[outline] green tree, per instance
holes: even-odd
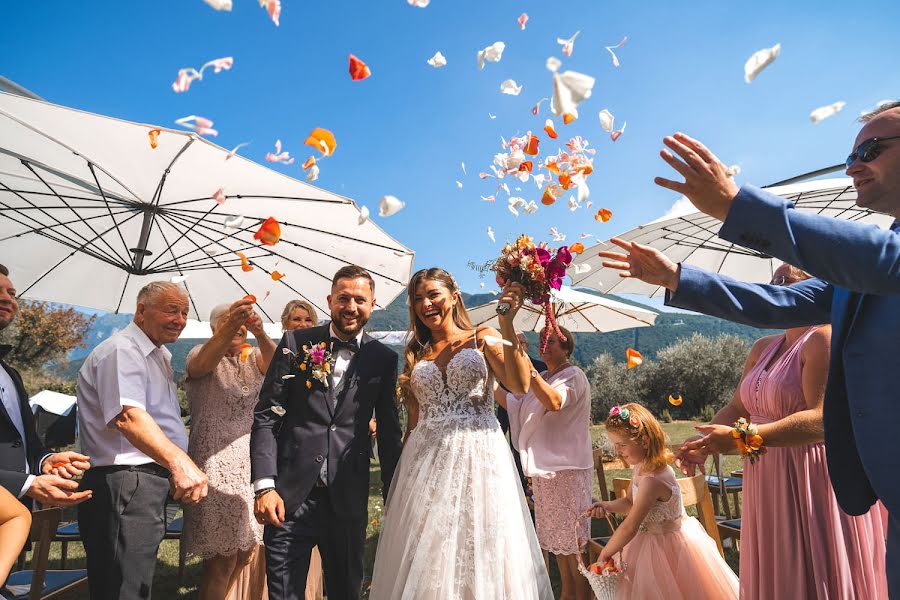
[[[12,324],[0,333],[0,343],[9,344],[13,347],[6,359],[12,366],[22,371],[39,371],[51,363],[61,364],[72,349],[85,347],[85,337],[95,318],[84,314],[71,307],[65,308],[61,306],[43,302],[20,301],[18,314]]]
[[[625,362],[616,362],[611,354],[605,353],[595,358],[585,371],[591,386],[591,395],[592,401],[591,416],[594,423],[600,423],[604,422],[609,411],[613,406],[633,402],[642,403],[644,395],[644,383],[642,374],[639,369],[627,369]]]

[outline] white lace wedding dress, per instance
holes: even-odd
[[[418,361],[411,375],[411,385],[419,404],[419,421],[406,443],[389,491],[384,522],[377,550],[370,599],[375,600],[551,600],[553,595],[540,549],[509,448],[495,416],[492,394],[493,377],[481,351],[469,346],[455,353],[443,372],[433,361]]]

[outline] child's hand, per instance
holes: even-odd
[[[606,508],[607,503],[602,501],[596,503],[592,505],[589,511],[591,518],[597,518],[595,519],[606,518],[611,512]]]

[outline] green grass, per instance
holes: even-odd
[[[177,575],[179,554],[177,541],[167,540],[161,544],[154,582],[153,597],[165,600],[195,598],[200,577],[200,559],[187,559],[183,581],[179,583]],[[364,561],[366,577],[364,587],[368,585],[368,579],[373,571],[375,553],[383,515],[382,487],[380,465],[374,462],[370,471],[369,519]],[[694,434],[696,422],[674,422],[662,424],[670,443],[678,443]],[[84,550],[80,543],[70,543],[68,549],[67,568],[85,568]],[[608,489],[612,490],[612,478],[617,477],[631,477],[631,469],[605,469]],[[742,462],[739,456],[727,456],[724,461],[724,475],[742,467]],[[551,557],[550,566],[550,577],[557,597],[559,593],[559,575],[555,562]],[[52,544],[49,568],[59,568],[60,544]],[[726,551],[726,559],[734,570],[738,572],[738,553],[729,547]],[[87,588],[70,594],[63,600],[88,600]],[[605,524],[598,521],[593,523],[593,536],[605,535]],[[604,431],[604,425],[591,427],[592,438],[597,439]],[[70,509],[64,512],[64,521],[75,519],[74,510]],[[599,498],[599,484],[594,480],[594,497]]]

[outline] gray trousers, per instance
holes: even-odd
[[[158,475],[127,469],[106,469],[102,468],[86,470],[80,486],[81,490],[89,489],[93,491],[92,499],[78,505],[79,528],[87,556],[87,566],[91,600],[142,600],[150,598],[159,545],[164,538],[166,525],[165,508],[169,490],[169,480]]]

